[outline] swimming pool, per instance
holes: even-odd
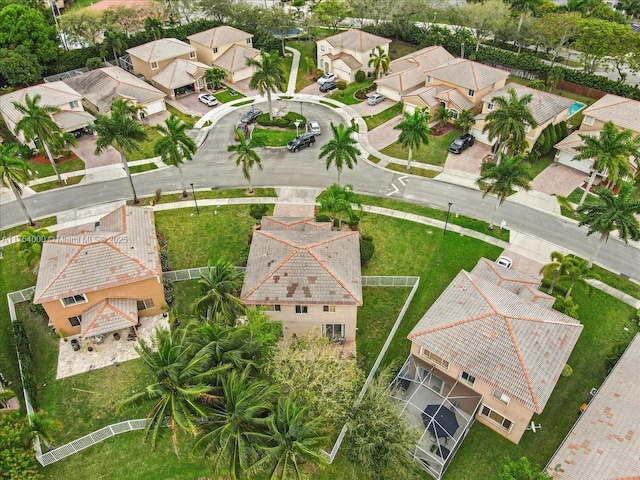
[[[282,31],[278,31],[273,34],[275,38],[294,38],[302,34],[304,31],[303,29],[296,27],[291,29],[288,29],[283,35]]]
[[[569,109],[568,113],[568,117],[570,117],[585,107],[585,104],[580,102],[574,102]]]

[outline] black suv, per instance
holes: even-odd
[[[315,143],[315,135],[312,133],[305,133],[296,137],[292,141],[287,144],[287,148],[289,151],[298,152],[302,148],[310,146]]]
[[[460,154],[464,149],[473,145],[475,140],[474,136],[470,134],[466,134],[457,138],[452,142],[448,148],[449,152],[456,154]]]
[[[320,87],[320,91],[324,93],[329,92],[337,88],[337,84],[334,82],[324,82]]]
[[[257,109],[251,109],[251,110],[244,114],[241,119],[240,121],[243,123],[250,124],[255,122],[259,116],[263,113],[261,110]]]

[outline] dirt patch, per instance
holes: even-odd
[[[439,126],[434,126],[432,129],[433,134],[431,135],[437,137],[442,136],[447,134],[456,128],[454,125],[448,123],[441,127]]]
[[[40,155],[33,156],[30,160],[36,163],[44,165],[50,165],[50,162],[47,156],[43,154],[38,154]],[[71,152],[69,155],[66,155],[59,158],[55,158],[55,164],[61,164],[78,158],[77,155]]]

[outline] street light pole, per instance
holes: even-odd
[[[452,206],[452,202],[448,202],[448,208],[446,216],[445,224],[443,234],[443,238],[446,234],[448,224],[451,207]]]
[[[194,183],[190,183],[192,190],[193,197],[196,210],[196,214],[199,215],[199,208],[197,202],[196,195],[194,187]]]
[[[302,108],[303,102],[300,102],[300,115],[303,116],[303,113]]]

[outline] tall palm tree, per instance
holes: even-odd
[[[145,434],[151,437],[153,449],[162,431],[167,417],[172,435],[174,451],[178,455],[178,431],[182,430],[195,436],[199,431],[198,419],[209,414],[209,406],[213,405],[219,398],[213,394],[213,388],[210,384],[222,371],[231,368],[227,365],[210,368],[206,352],[196,350],[189,341],[190,325],[170,331],[157,328],[151,344],[140,338],[136,350],[154,375],[153,383],[122,401],[118,407],[118,411],[131,404],[142,402],[146,399],[151,399],[155,402],[148,416]]]
[[[414,150],[418,150],[423,145],[429,145],[429,136],[432,132],[428,125],[431,118],[429,113],[417,107],[412,114],[403,112],[404,120],[394,127],[394,130],[400,130],[398,140],[403,147],[408,149],[407,171],[411,168],[411,163]]]
[[[229,326],[211,322],[206,322],[194,329],[193,341],[198,349],[206,353],[211,366],[214,367],[227,364],[236,369],[243,369],[253,364],[251,360],[245,357],[245,348],[249,339],[250,333],[248,329],[242,326]]]
[[[26,94],[24,100],[24,105],[19,102],[12,102],[13,106],[23,116],[16,124],[16,132],[22,132],[26,141],[40,140],[53,169],[57,177],[58,183],[62,183],[53,155],[52,146],[63,148],[66,144],[73,145],[77,145],[77,141],[73,135],[63,131],[57,123],[53,120],[52,115],[61,111],[58,107],[40,104],[41,97],[38,93],[32,97]]]
[[[454,121],[454,125],[462,130],[462,131],[466,135],[475,124],[475,117],[472,110],[468,109],[464,109],[459,113],[457,118]]]
[[[573,257],[561,253],[557,251],[552,251],[550,257],[552,262],[543,267],[540,272],[545,277],[551,277],[550,287],[547,293],[552,294],[558,279],[565,274]]]
[[[600,186],[596,191],[597,199],[578,208],[577,212],[581,217],[579,226],[587,225],[589,229],[587,235],[595,233],[600,234],[600,240],[594,252],[589,259],[589,267],[593,265],[593,260],[597,257],[599,250],[607,241],[611,232],[617,230],[619,237],[627,244],[629,239],[636,241],[640,239],[640,223],[636,217],[640,212],[640,200],[634,196],[634,186],[624,181],[619,187],[619,191],[617,196],[610,190]]]
[[[280,396],[275,413],[269,417],[268,428],[270,437],[267,445],[259,447],[263,455],[250,470],[255,471],[267,470],[268,480],[282,480],[291,479],[300,480],[304,478],[301,468],[303,463],[309,463],[317,465],[323,465],[327,463],[320,451],[320,446],[329,438],[323,433],[325,420],[321,417],[310,418],[308,407],[298,407],[290,398]]]
[[[157,18],[147,17],[144,22],[144,29],[152,34],[154,40],[164,37],[164,31],[162,27],[162,21]]]
[[[384,74],[385,74],[389,71],[390,63],[390,58],[388,54],[382,47],[378,45],[370,54],[370,57],[368,62],[368,66],[373,69],[374,74],[376,78],[380,78]]]
[[[281,59],[277,52],[270,52],[261,51],[259,60],[251,59],[247,59],[246,65],[256,69],[249,83],[250,88],[255,89],[262,95],[266,92],[267,96],[269,113],[270,119],[273,119],[272,110],[272,100],[271,93],[281,89],[285,81],[284,73],[281,69]]]
[[[612,121],[604,123],[603,128],[598,136],[594,136],[586,134],[578,134],[583,143],[574,149],[579,152],[572,160],[578,160],[593,159],[592,171],[585,190],[578,205],[582,206],[592,186],[596,176],[601,171],[606,169],[609,180],[615,182],[619,177],[627,175],[630,171],[630,156],[637,155],[640,151],[638,144],[633,138],[633,133],[629,130],[618,130]]]
[[[249,370],[240,371],[234,370],[222,380],[223,397],[221,405],[215,406],[212,413],[208,415],[204,428],[206,432],[195,445],[204,447],[205,452],[213,451],[214,470],[225,469],[232,480],[237,480],[259,459],[258,448],[269,441],[269,416],[273,409],[273,402],[277,394],[273,386],[263,380],[252,380],[249,375]]]
[[[533,179],[534,175],[530,166],[525,160],[524,155],[520,155],[513,157],[503,157],[499,164],[495,164],[488,162],[482,164],[481,171],[481,176],[476,182],[484,192],[483,197],[489,194],[495,194],[497,198],[496,204],[490,222],[489,229],[493,229],[496,213],[499,207],[509,195],[513,193],[515,188],[518,187],[528,191],[530,188],[529,184]]]
[[[509,0],[508,2],[511,6],[512,12],[519,14],[519,20],[517,30],[518,33],[521,30],[525,15],[528,13],[535,14],[537,8],[542,5],[542,0]]]
[[[362,210],[362,205],[353,191],[353,185],[348,185],[342,186],[338,183],[334,183],[325,190],[324,194],[320,199],[320,208],[324,211],[329,212],[332,223],[337,213],[339,216],[339,221],[338,228],[341,228],[342,215],[346,213],[348,217],[352,217],[353,207],[355,203],[361,212]]]
[[[351,170],[357,162],[357,158],[361,153],[356,145],[358,141],[352,136],[355,131],[354,126],[346,127],[341,123],[336,126],[331,122],[332,139],[321,147],[319,159],[325,158],[327,171],[333,162],[338,172],[338,185],[340,182],[340,176],[345,165]]]
[[[157,125],[152,127],[163,136],[154,143],[154,150],[155,154],[160,156],[165,164],[178,168],[180,181],[183,191],[183,198],[187,198],[187,192],[183,180],[183,176],[181,168],[182,163],[186,160],[191,161],[197,149],[196,143],[185,133],[189,126],[179,118],[172,113],[165,121],[165,125]]]
[[[208,69],[205,73],[205,78],[208,88],[212,88],[215,90],[221,89],[221,82],[227,78],[227,74],[223,69],[216,67],[212,67],[214,68]]]
[[[243,281],[243,274],[241,270],[235,268],[233,264],[223,259],[219,259],[214,266],[209,266],[206,274],[201,276],[198,282],[202,290],[202,295],[194,304],[194,310],[208,320],[210,320],[218,313],[222,320],[234,326],[236,318],[244,313],[244,306],[239,296]]]
[[[43,243],[48,240],[54,239],[56,235],[43,228],[35,229],[34,227],[30,226],[25,230],[19,233],[19,247],[18,256],[23,259],[28,267],[31,267],[39,261],[41,256]]]
[[[27,218],[30,226],[34,226],[34,222],[24,204],[22,197],[23,187],[29,181],[29,172],[26,164],[22,159],[18,157],[18,144],[6,144],[0,143],[0,184],[3,186],[12,190],[23,212]]]
[[[101,52],[100,52],[103,57],[106,57],[109,51],[113,54],[113,59],[117,60],[119,55],[123,53],[127,46],[126,41],[126,37],[122,32],[116,31],[106,31],[104,35],[103,41],[101,45]]]
[[[526,145],[526,133],[527,125],[534,129],[538,125],[528,105],[533,99],[532,94],[526,94],[519,97],[515,89],[508,89],[508,97],[495,97],[491,100],[494,104],[494,108],[486,117],[486,122],[482,132],[488,132],[488,139],[492,142],[496,138],[496,143],[494,148],[495,156],[499,161],[500,153],[512,154],[517,149],[523,149]],[[502,151],[504,147],[505,152]]]
[[[564,274],[558,278],[558,281],[566,281],[569,283],[569,287],[564,297],[566,299],[570,298],[574,286],[578,283],[589,286],[585,280],[598,277],[592,271],[588,261],[578,257],[569,257],[570,259],[566,270]]]
[[[445,125],[453,116],[452,111],[441,105],[435,112],[434,119],[439,122],[438,126],[442,129]]]
[[[134,203],[138,204],[138,199],[129,168],[126,156],[127,151],[131,152],[139,149],[139,143],[147,139],[147,133],[144,126],[140,122],[136,120],[136,115],[138,108],[129,102],[121,99],[113,101],[109,115],[98,114],[94,125],[94,129],[97,134],[95,154],[99,155],[109,146],[114,147],[120,154],[122,163],[129,180],[133,195]]]
[[[237,130],[238,143],[228,146],[228,151],[233,153],[236,159],[236,165],[241,166],[243,175],[249,184],[249,193],[254,193],[252,185],[250,172],[253,167],[257,166],[259,170],[263,169],[260,157],[255,148],[264,146],[262,142],[252,138],[249,140],[246,139],[244,134]]]

